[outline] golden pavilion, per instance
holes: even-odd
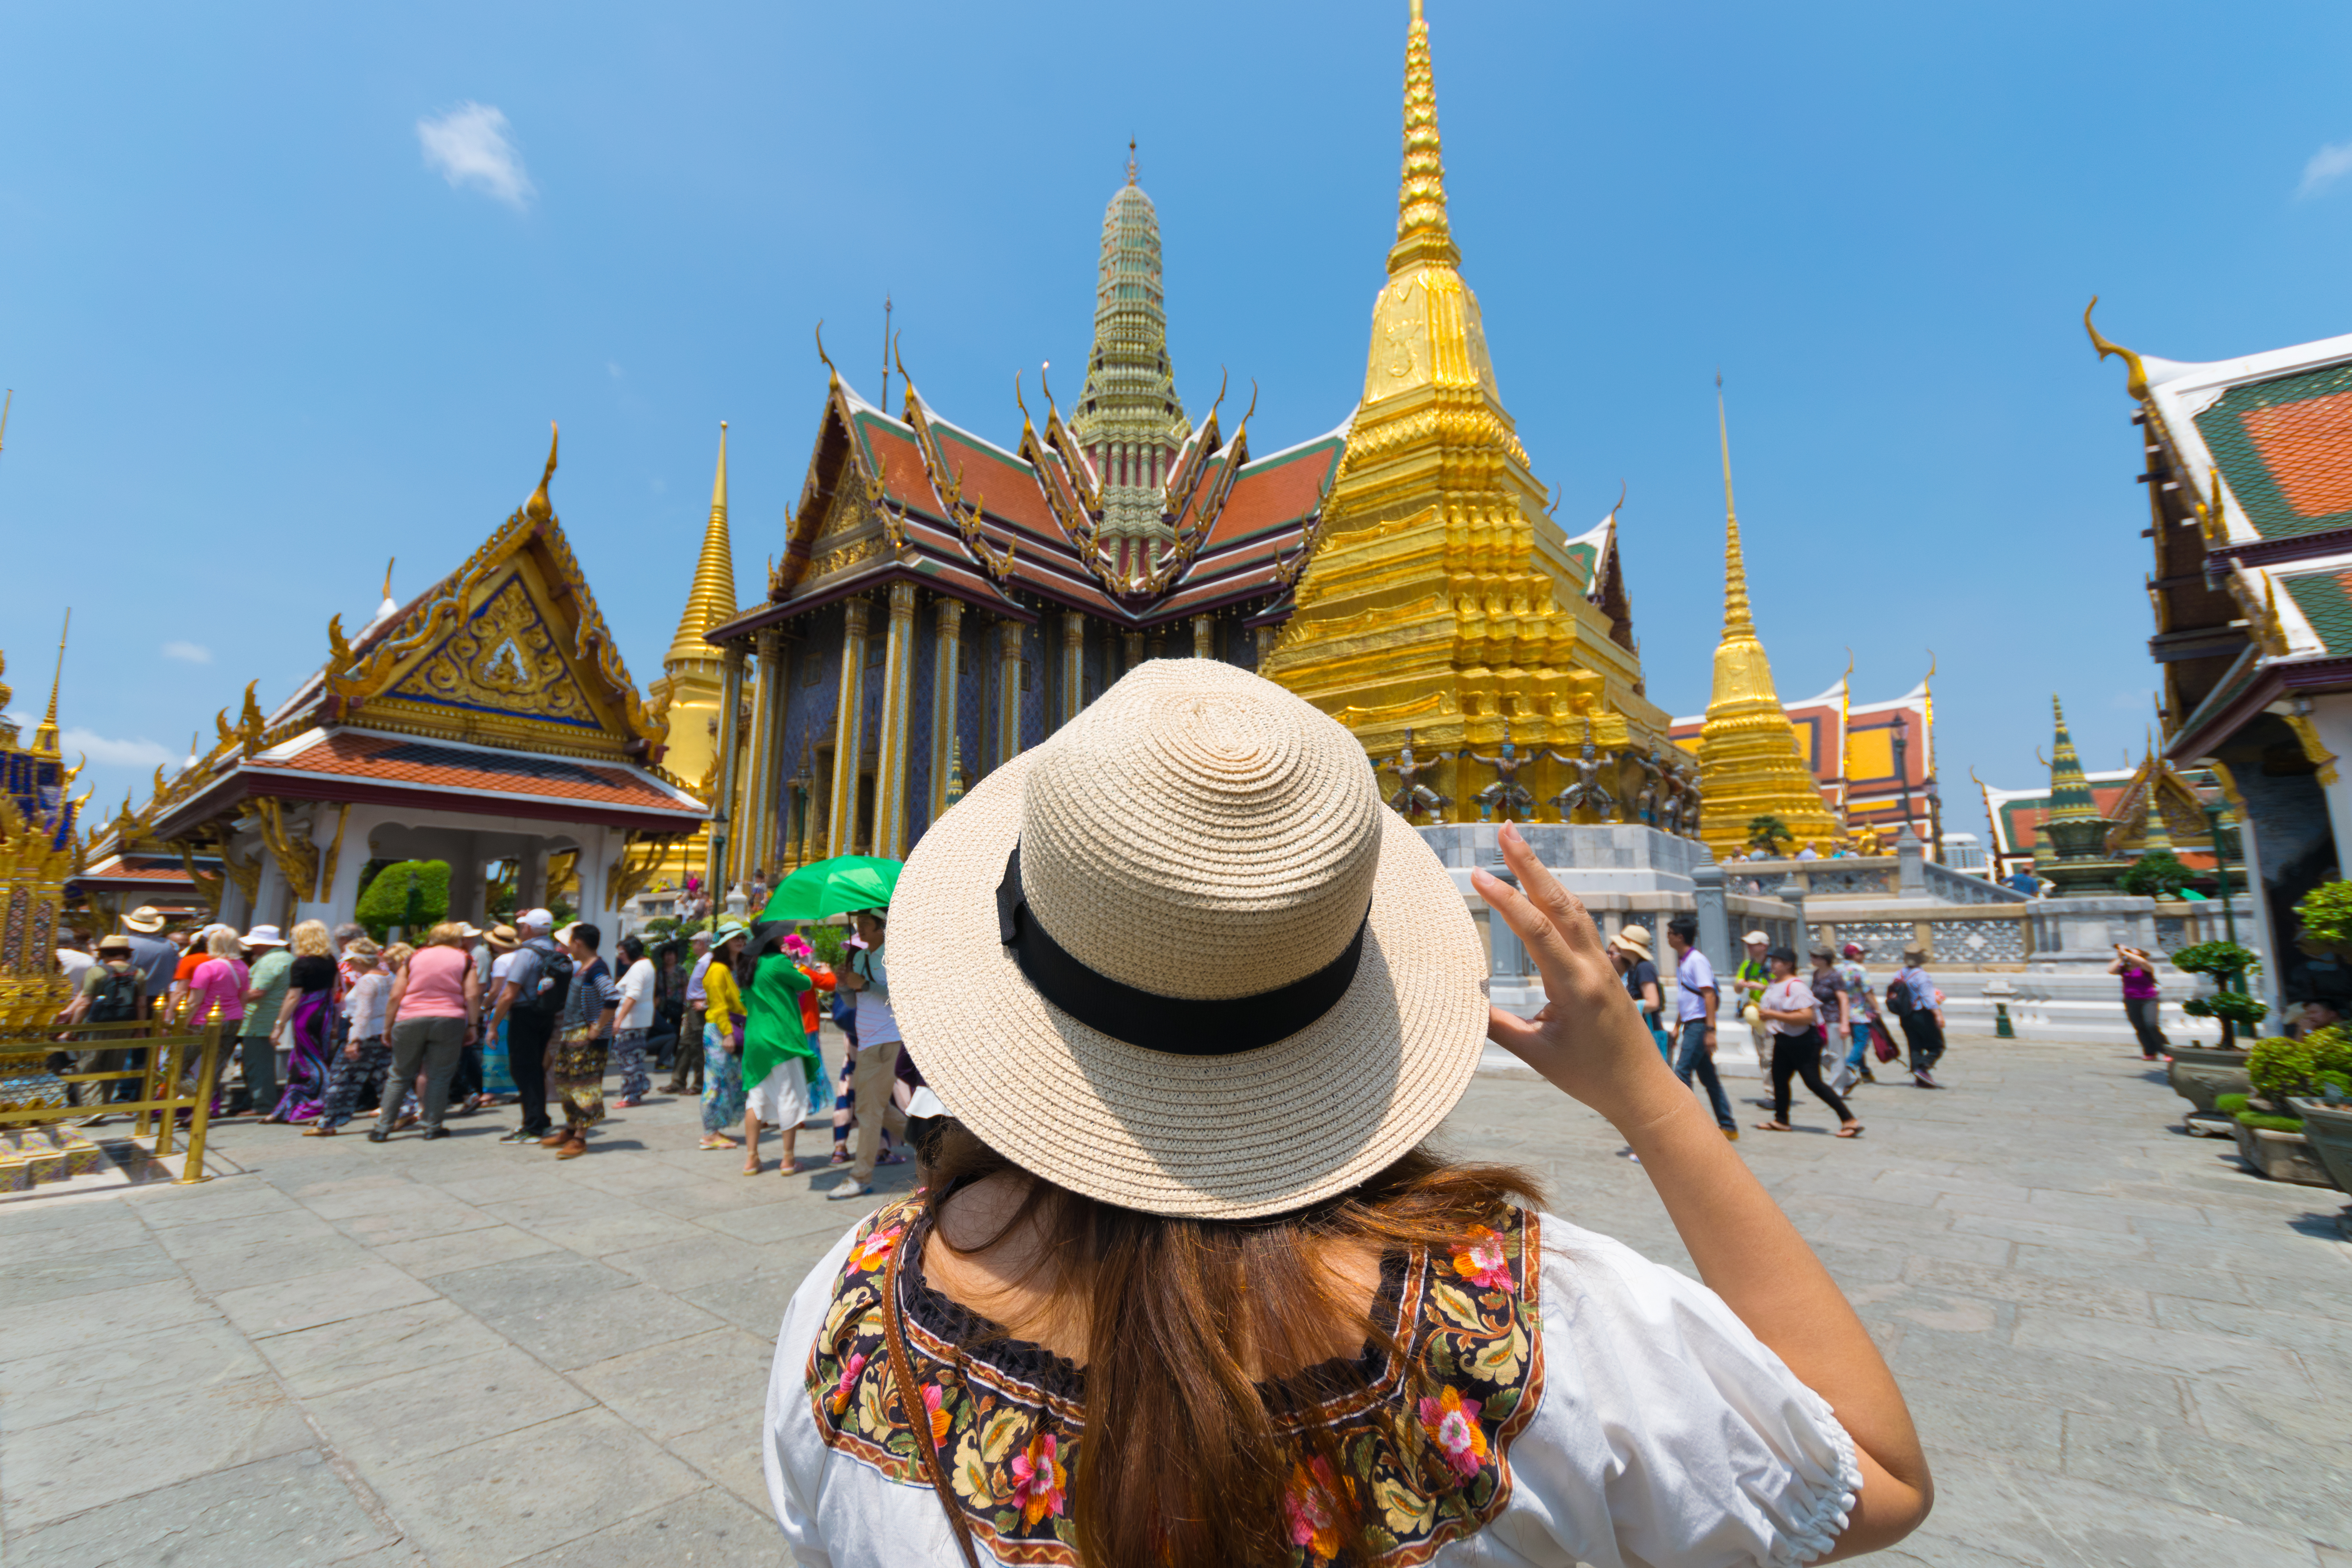
[[[699,830],[704,805],[661,767],[667,728],[632,681],[549,499],[557,454],[552,442],[538,489],[461,565],[403,605],[387,597],[370,623],[347,637],[339,615],[327,626],[328,658],[282,702],[266,711],[249,683],[238,715],[218,714],[215,743],[169,779],[159,767],[149,801],[114,822],[93,855],[169,845],[219,919],[236,924],[349,920],[374,868],[404,859],[440,860],[450,867],[448,916],[485,922],[494,880],[523,909],[565,893],[586,918],[607,922],[652,874],[667,841]]]

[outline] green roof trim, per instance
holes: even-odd
[[[2231,387],[2214,405],[2194,416],[2195,425],[2248,520],[2263,538],[2292,538],[2352,525],[2352,510],[2309,517],[2299,512],[2280,488],[2244,425],[2244,416],[2252,412],[2352,392],[2352,361],[2320,369]]]
[[[2352,595],[2347,595],[2341,574],[2331,570],[2281,577],[2280,581],[2332,656],[2352,652]]]

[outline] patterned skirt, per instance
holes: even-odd
[[[705,1075],[700,1106],[702,1123],[707,1133],[729,1132],[742,1121],[746,1104],[746,1092],[742,1079],[741,1057],[730,1048],[730,1038],[714,1024],[706,1024],[704,1034]]]
[[[595,1026],[590,1025],[564,1031],[554,1045],[549,1074],[550,1084],[562,1103],[568,1125],[588,1127],[603,1120],[604,1113],[603,1081],[606,1071],[609,1048],[608,1041],[595,1037]]]

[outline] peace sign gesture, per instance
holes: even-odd
[[[1532,1021],[1490,1007],[1489,1036],[1560,1089],[1622,1127],[1630,1120],[1645,1120],[1690,1096],[1667,1067],[1609,959],[1585,907],[1536,858],[1515,826],[1506,824],[1498,836],[1504,858],[1525,889],[1513,888],[1482,868],[1473,873],[1473,887],[1522,941],[1542,982],[1548,1003]]]

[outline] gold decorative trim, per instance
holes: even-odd
[[[304,889],[316,889],[320,850],[309,832],[308,824],[289,822],[289,803],[269,796],[254,796],[250,802],[257,811],[262,840],[291,893],[299,900]]]

